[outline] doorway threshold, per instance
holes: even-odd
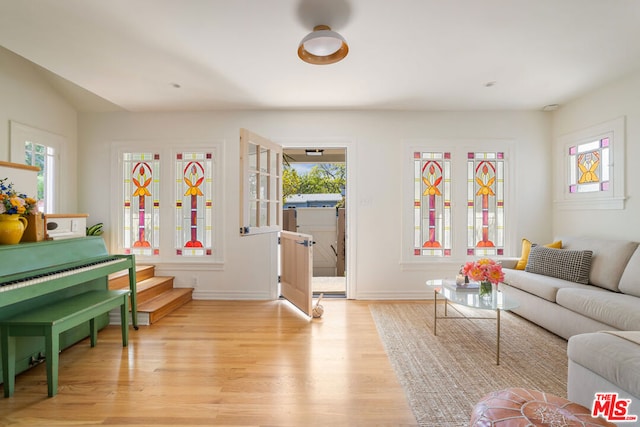
[[[323,295],[323,299],[330,298],[346,298],[346,292],[341,292],[335,291],[337,292],[313,292],[313,298],[315,299],[319,298],[321,294]]]

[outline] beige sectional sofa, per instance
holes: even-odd
[[[568,382],[568,398],[590,408],[596,392],[618,392],[621,398],[633,399],[630,413],[640,416],[640,248],[637,242],[629,241],[565,236],[557,238],[562,241],[562,249],[545,248],[541,245],[532,247],[525,270],[515,270],[516,260],[503,260],[505,279],[500,289],[520,302],[520,308],[512,310],[517,314],[568,340],[569,373]],[[576,273],[579,268],[587,270],[587,276]]]

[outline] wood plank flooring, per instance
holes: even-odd
[[[45,366],[41,364],[17,377],[15,396],[4,399],[0,391],[0,426],[49,426],[107,425],[200,426],[417,426],[416,422],[381,344],[368,307],[376,302],[353,301],[342,299],[324,299],[324,318],[309,321],[284,301],[191,301],[156,324],[129,331],[129,348],[122,348],[119,326],[109,326],[99,333],[97,346],[91,349],[87,339],[61,353],[58,396],[47,398]]]

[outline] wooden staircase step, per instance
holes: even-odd
[[[174,276],[155,276],[155,265],[136,265],[136,294],[138,317],[138,323],[141,325],[150,325],[191,300],[192,298],[193,288],[174,288],[173,280]],[[109,289],[113,290],[129,288],[128,269],[109,275]],[[117,319],[114,318],[116,314],[115,310],[110,322],[116,323]]]
[[[172,290],[174,277],[170,276],[156,276],[137,282],[137,302],[139,307],[143,303],[152,299],[163,293]]]
[[[110,274],[108,278],[110,290],[124,289],[129,287],[128,270],[125,269],[121,271]],[[154,277],[155,273],[155,266],[151,265],[136,265],[136,282],[138,282]]]
[[[172,289],[164,292],[145,302],[138,305],[138,313],[148,313],[149,323],[153,324],[166,315],[192,300],[193,288],[172,288]]]

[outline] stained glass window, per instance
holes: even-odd
[[[604,192],[608,191],[610,182],[609,173],[609,154],[610,140],[608,136],[591,141],[570,146],[568,156],[569,163],[568,167],[569,173],[569,178],[568,187],[569,193],[581,193]]]
[[[504,181],[505,161],[503,152],[468,152],[467,157],[467,193],[468,197],[467,208],[467,255],[474,256],[480,256],[503,255],[505,242],[504,217]]]
[[[452,242],[451,235],[451,154],[447,152],[414,152],[414,245],[414,255],[419,256],[447,257],[451,255]]]
[[[176,226],[175,230],[176,254],[182,256],[203,256],[212,255],[212,219],[213,193],[213,155],[209,152],[184,152],[176,154]]]
[[[158,256],[160,251],[160,240],[159,236],[160,224],[160,205],[159,201],[160,193],[160,155],[156,153],[136,152],[138,153],[123,153],[123,229],[123,247],[126,253],[148,256]]]

